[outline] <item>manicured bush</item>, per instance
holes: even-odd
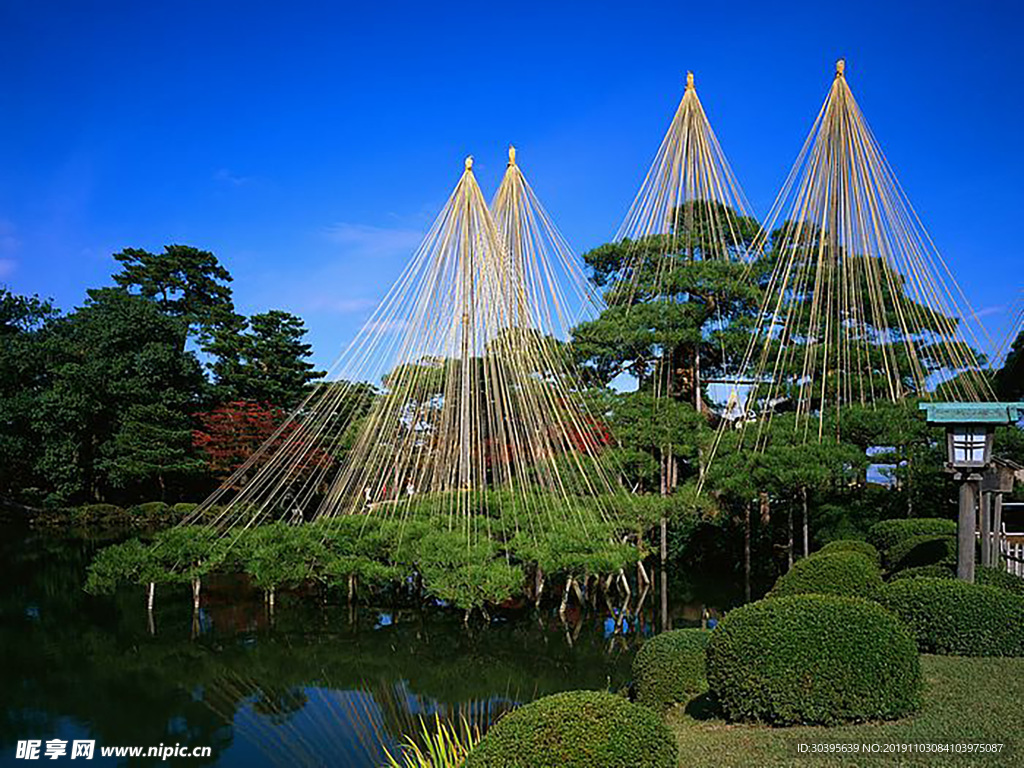
[[[655,712],[607,692],[589,691],[571,691],[541,698],[501,718],[470,753],[463,768],[675,768],[678,764],[676,739]]]
[[[1024,656],[1024,598],[992,586],[973,584],[953,579],[913,578],[890,582],[883,591],[882,602],[905,623],[916,639],[918,647],[922,652],[966,656]]]
[[[707,677],[712,695],[728,720],[758,720],[775,725],[806,724],[835,724],[840,722],[898,718],[915,710],[919,706],[921,685],[919,656],[912,637],[898,619],[878,604],[859,598],[807,594],[761,600],[730,611],[713,631],[707,649]]]
[[[880,571],[873,561],[860,552],[842,551],[829,554],[822,554],[800,560],[776,581],[770,596],[777,597],[811,593],[818,594],[829,594],[876,599],[883,585]]]
[[[975,570],[975,583],[996,587],[1020,596],[1024,596],[1024,579],[1009,573],[1002,567],[979,566]]]
[[[129,514],[144,517],[155,517],[164,514],[170,509],[169,505],[161,501],[150,501],[132,507],[128,510]]]
[[[944,535],[919,535],[902,540],[889,549],[884,557],[889,572],[896,572],[907,568],[934,565],[943,565],[955,567],[957,559],[957,543],[955,537]]]
[[[124,510],[116,505],[103,503],[97,503],[82,506],[75,509],[72,516],[76,521],[83,522],[94,522],[123,515]]]
[[[880,554],[876,548],[871,544],[863,540],[855,539],[839,539],[826,544],[813,555],[833,554],[837,552],[854,551],[865,555],[877,564],[880,562]]]
[[[947,564],[935,564],[933,565],[917,566],[904,569],[890,575],[889,581],[892,582],[904,579],[923,578],[956,578],[955,568]]]
[[[636,701],[643,705],[660,710],[679,702],[684,702],[708,690],[705,669],[705,650],[710,632],[699,628],[676,630],[662,633],[645,642],[634,658],[632,672],[636,693]]]
[[[942,535],[955,536],[957,531],[956,521],[940,518],[906,518],[883,520],[870,527],[866,540],[884,555],[891,547],[904,540],[916,536],[926,535],[931,536]]]
[[[174,505],[173,510],[176,515],[184,517],[190,515],[198,506],[198,504],[181,502]]]

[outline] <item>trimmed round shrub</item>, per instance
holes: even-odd
[[[975,572],[975,583],[996,587],[1020,596],[1024,596],[1024,579],[1009,573],[1001,567],[982,566],[978,565]]]
[[[931,565],[911,567],[894,573],[889,577],[889,581],[892,582],[904,579],[923,578],[943,578],[950,579],[956,577],[955,568],[948,565],[935,564]]]
[[[883,591],[882,602],[904,622],[916,639],[918,647],[922,652],[951,655],[976,656],[1024,656],[1024,598],[992,586],[973,584],[954,579],[912,578],[889,582]]]
[[[472,750],[464,763],[464,768],[676,768],[678,764],[676,740],[658,714],[649,709],[607,692],[591,691],[571,691],[541,698],[502,717]]]
[[[957,530],[957,525],[955,521],[941,518],[907,518],[883,520],[870,527],[866,540],[880,552],[885,553],[892,547],[903,540],[916,536],[936,536],[941,535],[956,536]]]
[[[876,603],[858,598],[808,594],[766,599],[737,608],[726,615],[713,632],[707,650],[707,676],[711,693],[727,718],[734,721],[760,721],[774,725],[823,724],[897,718],[914,711],[920,704],[921,678],[919,655],[912,637],[896,617]]]
[[[169,505],[161,501],[146,502],[132,507],[128,510],[130,514],[143,517],[154,517],[164,514],[170,509]]]
[[[839,539],[826,544],[812,555],[833,554],[837,552],[851,551],[861,553],[868,557],[877,564],[880,562],[880,554],[876,548],[871,544],[863,540],[855,539]]]
[[[646,641],[635,656],[632,665],[632,673],[635,686],[637,703],[659,710],[680,702],[684,702],[707,691],[707,683],[705,671],[705,649],[711,632],[698,628],[667,631]]]
[[[198,506],[198,504],[194,503],[179,502],[174,505],[173,510],[175,514],[183,517],[191,514]]]
[[[921,535],[905,539],[888,550],[885,559],[889,572],[896,572],[907,568],[933,565],[943,565],[955,567],[957,560],[957,538],[944,535]]]
[[[788,572],[779,577],[770,594],[771,598],[802,594],[829,594],[870,599],[877,599],[883,584],[880,572],[876,564],[861,552],[844,551],[828,554],[820,554],[796,562]]]

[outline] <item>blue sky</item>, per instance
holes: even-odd
[[[627,210],[682,93],[685,71],[692,68],[705,109],[756,213],[766,213],[826,95],[837,56],[847,57],[847,79],[914,206],[970,299],[995,335],[1008,332],[1009,307],[1024,288],[1019,224],[1024,207],[1024,103],[1018,38],[1024,14],[1014,2],[702,3],[398,3],[60,2],[0,0],[0,280],[14,290],[53,297],[65,310],[83,302],[85,288],[109,283],[115,250],[182,243],[213,250],[235,276],[236,304],[246,314],[277,306],[305,317],[319,365],[328,366],[382,296],[451,190],[469,153],[488,196],[503,172],[507,144],[517,144],[520,164],[562,231],[579,252],[610,239]]]

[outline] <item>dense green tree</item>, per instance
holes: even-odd
[[[223,402],[234,400],[248,400],[287,408],[296,405],[309,391],[311,383],[324,376],[308,359],[311,353],[311,345],[303,341],[306,329],[301,318],[278,309],[254,315],[240,326],[222,327],[210,348],[219,357],[212,366],[219,399]]]
[[[44,446],[37,466],[48,482],[56,501],[101,500],[118,491],[148,494],[164,487],[168,479],[177,479],[199,469],[198,461],[190,457],[191,435],[189,418],[205,385],[195,354],[183,351],[184,323],[163,313],[156,303],[117,289],[90,290],[87,304],[54,324],[46,342],[50,366],[49,381],[34,418],[34,427]]]
[[[212,253],[185,245],[167,245],[162,253],[156,254],[137,248],[128,248],[113,255],[123,269],[112,277],[117,285],[153,301],[169,316],[181,319],[187,329],[188,337],[193,337],[201,347],[209,344],[218,329],[237,327],[238,319],[233,305],[230,274]]]
[[[39,456],[39,441],[34,438],[32,423],[40,395],[46,385],[47,371],[44,338],[50,325],[56,320],[57,314],[51,303],[36,297],[19,296],[0,286],[0,496],[11,498],[22,495],[23,490],[38,483],[33,467]]]
[[[1015,401],[1024,399],[1024,330],[1022,330],[1013,343],[1002,368],[998,371],[995,377],[995,387],[998,395],[1002,400]]]

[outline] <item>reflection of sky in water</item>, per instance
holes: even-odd
[[[359,690],[337,690],[319,687],[304,687],[298,692],[305,701],[301,708],[282,717],[259,711],[255,696],[239,709],[234,718],[235,742],[221,757],[224,762],[233,765],[264,764],[315,766],[344,766],[354,768],[377,768],[385,763],[385,747],[397,755],[399,741],[389,729],[385,710],[371,692]],[[452,716],[449,708],[428,697],[419,696],[411,691],[404,680],[389,688],[391,710],[401,712],[409,734],[419,731],[419,717],[431,722],[436,712],[443,720]],[[518,703],[502,697],[494,697],[488,700],[466,703],[454,717],[456,721],[464,714],[471,723],[485,725]]]

